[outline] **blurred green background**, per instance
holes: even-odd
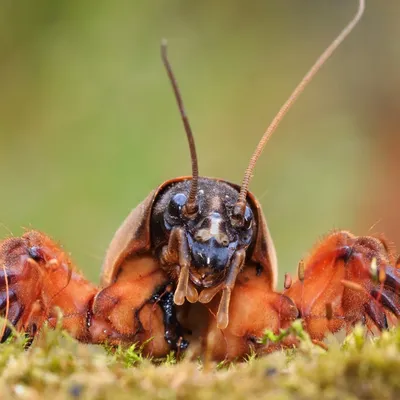
[[[161,37],[168,37],[170,58],[179,81],[196,139],[201,175],[221,177],[239,183],[255,146],[275,113],[320,53],[350,19],[357,7],[356,0],[184,1],[82,1],[50,0],[22,1],[0,0],[0,164],[2,187],[0,214],[2,236],[22,234],[22,227],[41,229],[61,242],[88,277],[97,282],[103,255],[113,233],[129,212],[154,188],[166,179],[190,173],[190,159],[186,139],[172,92],[160,59],[159,46]],[[358,234],[385,232],[391,239],[400,241],[399,213],[400,87],[400,3],[395,0],[370,0],[363,20],[305,92],[270,141],[256,168],[251,190],[262,202],[277,249],[281,275],[296,268],[298,262],[324,233],[336,228],[349,229]]]

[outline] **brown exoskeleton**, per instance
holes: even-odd
[[[193,349],[206,347],[214,359],[232,359],[245,356],[253,349],[261,353],[269,350],[258,341],[266,329],[277,332],[298,317],[303,317],[305,327],[314,340],[321,340],[326,333],[349,328],[359,320],[371,328],[383,329],[388,326],[387,315],[393,323],[400,316],[399,269],[392,254],[381,240],[370,237],[356,237],[344,231],[330,233],[300,266],[298,280],[292,284],[287,280],[284,293],[276,293],[277,263],[275,250],[260,204],[247,189],[255,164],[266,143],[284,115],[317,71],[358,22],[364,10],[364,1],[360,0],[357,14],[312,67],[283,106],[263,136],[251,159],[241,186],[218,179],[199,177],[194,140],[176,81],[167,58],[166,43],[162,44],[162,57],[173,87],[189,142],[192,161],[192,176],[173,179],[162,184],[131,212],[112,239],[104,260],[100,289],[93,285],[74,269],[67,255],[47,236],[36,231],[29,231],[21,237],[10,237],[0,244],[0,258],[4,267],[0,272],[0,308],[15,327],[34,336],[46,320],[55,325],[57,306],[63,311],[63,327],[79,340],[89,343],[144,343],[145,352],[157,356],[165,355],[171,350],[184,350],[191,342]],[[11,332],[7,329],[1,337],[4,341]]]

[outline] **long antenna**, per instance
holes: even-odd
[[[239,196],[233,212],[233,215],[237,222],[240,224],[243,219],[246,203],[246,198],[249,185],[255,165],[265,146],[283,118],[305,88],[323,65],[358,23],[364,13],[365,5],[365,0],[359,0],[358,10],[354,17],[322,54],[317,60],[298,85],[276,115],[262,137],[251,158],[243,179]]]
[[[168,59],[167,52],[167,41],[163,38],[161,45],[161,56],[173,89],[188,140],[190,150],[192,167],[192,180],[188,198],[185,207],[185,211],[188,215],[195,214],[198,208],[196,203],[196,199],[198,184],[198,164],[196,151],[193,134],[189,122],[184,106],[177,82]]]

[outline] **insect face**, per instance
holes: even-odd
[[[155,200],[155,210],[151,224],[159,225],[157,230],[152,227],[152,243],[158,251],[159,259],[167,271],[177,282],[174,298],[175,304],[181,305],[187,300],[192,303],[198,302],[209,303],[217,293],[222,292],[217,314],[217,327],[224,330],[229,324],[229,308],[232,291],[239,273],[245,268],[245,262],[249,260],[247,249],[253,240],[256,245],[251,260],[261,265],[262,270],[266,266],[271,276],[267,284],[272,286],[276,278],[276,255],[270,235],[261,211],[257,212],[258,216],[257,222],[263,221],[259,227],[262,237],[257,237],[254,227],[253,211],[259,206],[255,200],[253,210],[249,207],[248,198],[253,196],[248,192],[250,182],[256,163],[266,144],[284,116],[317,72],[359,21],[364,11],[364,1],[360,0],[356,15],[334,41],[326,49],[307,73],[281,108],[263,135],[251,158],[238,193],[232,185],[229,190],[220,180],[200,178],[193,134],[178,86],[167,56],[167,43],[163,41],[161,47],[161,56],[171,83],[188,140],[192,164],[192,179],[178,179],[171,182],[172,187],[164,186],[164,197],[160,192]],[[198,288],[204,289],[199,295]]]
[[[244,222],[240,227],[231,216],[238,196],[238,191],[228,183],[200,177],[197,198],[197,212],[189,216],[184,212],[191,184],[190,180],[184,180],[170,186],[161,193],[154,206],[152,219],[153,223],[152,229],[154,242],[158,241],[159,248],[167,244],[172,231],[178,229],[183,230],[185,240],[187,240],[190,262],[189,272],[191,281],[200,288],[208,288],[221,283],[225,276],[234,254],[239,250],[246,251],[254,239],[256,232],[256,224],[251,206],[247,203]]]

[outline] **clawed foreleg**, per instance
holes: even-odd
[[[373,237],[356,237],[344,231],[331,234],[318,245],[304,264],[304,271],[285,293],[294,300],[299,310],[306,329],[313,339],[320,340],[329,332],[334,333],[344,328],[348,333],[357,322],[365,323],[370,329],[374,328],[380,330],[387,328],[390,321],[395,324],[400,315],[400,275],[398,267],[394,267],[393,257],[381,240]]]
[[[8,239],[0,244],[0,257],[4,267],[0,272],[0,310],[17,330],[25,332],[33,337],[38,333],[45,322],[54,328],[62,311],[62,327],[78,340],[88,343],[132,344],[136,342],[147,343],[144,349],[145,353],[160,356],[167,354],[171,350],[181,350],[186,348],[188,343],[183,337],[183,331],[177,319],[176,310],[172,297],[173,288],[168,278],[153,258],[145,256],[126,261],[127,271],[122,279],[101,290],[86,280],[72,265],[65,253],[52,241],[46,236],[38,232],[30,231],[21,237]],[[4,331],[1,340],[5,341],[12,331],[8,326]]]

